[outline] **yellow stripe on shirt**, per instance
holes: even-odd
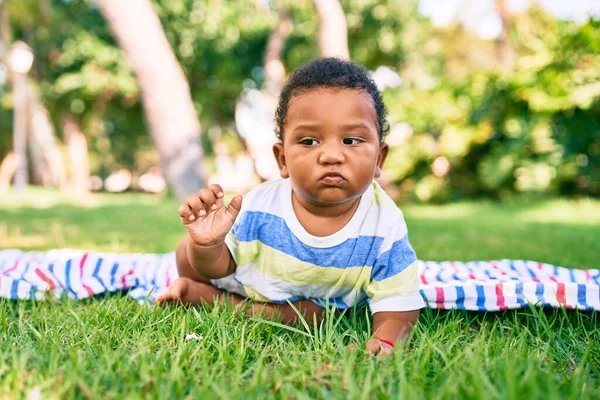
[[[359,288],[366,287],[370,279],[372,267],[358,266],[344,268],[319,266],[299,260],[287,254],[255,240],[250,242],[239,242],[236,251],[236,260],[238,267],[250,264],[260,266],[259,271],[286,284],[295,286],[310,285],[318,285],[329,286],[333,289],[340,288]]]

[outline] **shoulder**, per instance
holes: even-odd
[[[404,220],[404,216],[401,210],[380,185],[376,181],[372,181],[370,190],[372,190],[371,205],[368,213],[366,217],[368,224],[372,226],[376,235],[386,238],[397,238],[406,235],[406,224]]]
[[[279,214],[281,196],[284,189],[284,179],[276,179],[265,182],[254,188],[245,195],[242,204],[241,212],[259,212],[275,214]]]
[[[373,206],[378,207],[382,212],[390,214],[390,216],[395,216],[402,217],[402,213],[400,209],[394,201],[385,191],[377,181],[373,181],[371,184],[373,191],[373,197],[372,202]]]
[[[246,241],[255,240],[260,227],[266,225],[271,226],[281,220],[281,197],[284,183],[283,178],[265,182],[252,189],[244,196],[240,213],[230,231],[230,235],[240,240]]]

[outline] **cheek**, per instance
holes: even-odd
[[[378,149],[374,148],[373,146],[369,146],[368,148],[357,151],[350,155],[350,159],[357,161],[365,165],[376,164],[379,157]]]
[[[292,150],[288,152],[287,158],[288,162],[288,166],[296,167],[305,168],[306,164],[310,164],[315,162],[316,158],[316,152],[311,152],[303,150],[304,151],[296,151],[292,149]]]

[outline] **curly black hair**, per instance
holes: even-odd
[[[389,124],[386,118],[387,112],[380,92],[366,70],[360,66],[352,62],[338,58],[328,57],[330,58],[317,58],[298,68],[290,77],[282,89],[275,114],[275,133],[278,139],[282,139],[289,103],[293,96],[297,95],[309,89],[318,87],[363,90],[371,97],[376,111],[379,128],[379,139],[381,143],[385,135],[389,133]]]

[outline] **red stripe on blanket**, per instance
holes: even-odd
[[[55,283],[46,275],[38,268],[35,268],[34,271],[41,279],[49,285],[51,291],[52,290],[56,288]]]
[[[171,264],[170,263],[167,265],[166,272],[166,287],[169,287],[171,282],[171,279],[169,271],[170,269]]]
[[[557,300],[559,303],[567,308],[572,308],[566,305],[565,290],[565,284],[563,283],[558,283],[557,286]]]
[[[508,274],[504,271],[493,262],[491,262],[490,265],[491,265],[493,269],[498,270],[502,276],[504,276]]]
[[[496,283],[496,288],[497,304],[500,310],[504,310],[508,308],[507,307],[505,303],[505,298],[503,292],[503,285],[500,283]]]
[[[8,274],[18,268],[19,260],[16,260],[13,266],[5,271],[4,274],[6,276],[8,276]]]
[[[85,264],[86,259],[87,261],[88,253],[85,253],[82,257],[82,258],[80,262],[80,278],[83,278],[83,271]],[[82,285],[84,289],[85,289],[89,296],[93,296],[95,294],[93,290],[90,287],[83,283],[83,281],[82,280]]]
[[[436,303],[438,307],[439,308],[444,309],[444,293],[443,288],[439,287],[436,287]]]
[[[127,274],[125,274],[121,277],[121,281],[123,288],[123,289],[127,289],[127,284],[126,279],[127,275],[132,275],[134,274],[134,270],[129,270]]]

